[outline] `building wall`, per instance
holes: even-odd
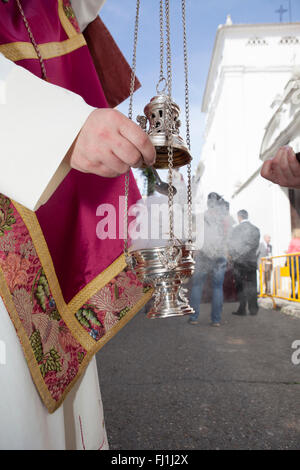
[[[249,220],[260,229],[261,237],[267,234],[271,235],[273,248],[273,255],[279,255],[284,254],[288,247],[291,237],[290,206],[288,195],[288,190],[285,188],[281,188],[264,179],[258,174],[250,183],[231,200],[231,212],[235,219],[237,211],[245,208],[249,214]]]
[[[245,182],[261,163],[259,159],[259,153],[262,140],[271,110],[270,105],[279,89],[283,88],[290,75],[286,72],[278,72],[270,78],[266,72],[249,73],[241,71],[237,72],[228,71],[224,73],[221,95],[215,109],[213,119],[206,137],[202,152],[202,158],[206,169],[202,179],[202,186],[204,194],[213,190],[222,193],[226,198],[230,198],[237,188]]]
[[[243,208],[249,211],[251,220],[260,228],[262,235],[269,233],[272,237],[275,253],[280,254],[286,250],[291,237],[290,208],[287,190],[278,187],[262,179],[258,171],[262,164],[259,158],[261,146],[266,127],[274,112],[272,105],[277,95],[282,93],[294,70],[296,65],[300,63],[300,25],[281,24],[283,25],[244,25],[232,27],[225,27],[218,33],[206,90],[203,109],[207,111],[205,139],[201,159],[205,166],[205,171],[201,179],[196,198],[205,202],[208,192],[216,191],[231,203],[232,213],[235,217],[236,211]],[[295,39],[289,44],[280,44],[281,38],[293,35]]]

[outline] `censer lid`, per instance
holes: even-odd
[[[164,105],[165,107],[169,102],[169,96],[162,92],[152,98],[149,103],[145,106],[144,111],[145,115],[147,116],[151,111],[153,107]],[[180,111],[180,107],[172,100],[170,100],[171,102],[172,109],[177,111],[178,115],[179,115]]]
[[[171,115],[171,145],[173,149],[173,167],[176,168],[182,167],[191,162],[192,158],[186,143],[179,133],[181,122],[179,118],[180,111],[180,107],[165,94],[162,92],[152,98],[149,103],[145,106],[144,111],[145,116],[138,116],[137,120],[141,126],[148,134],[152,142],[156,149],[157,157],[153,168],[162,169],[167,169],[169,164],[168,159],[168,149],[169,145],[168,134],[169,123],[167,113],[168,115],[168,108],[170,105]]]

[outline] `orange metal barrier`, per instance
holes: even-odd
[[[261,258],[261,261],[259,269],[260,279],[260,292],[259,297],[270,297],[279,298],[296,302],[300,302],[299,263],[300,252],[284,255],[265,258]]]

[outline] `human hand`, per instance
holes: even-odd
[[[144,162],[148,167],[154,164],[156,156],[156,151],[147,134],[137,125],[117,110],[109,109],[96,109],[90,114],[69,151],[69,161],[71,167],[85,173],[91,173],[110,178],[118,176],[127,172],[131,167],[136,168],[141,167]]]
[[[284,187],[288,187],[298,189],[300,189],[300,165],[292,148],[288,146],[280,148],[273,159],[266,161],[263,165],[261,172],[261,176],[270,181]]]

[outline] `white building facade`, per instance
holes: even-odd
[[[300,151],[300,97],[297,93],[297,85],[300,90],[300,23],[261,24],[249,25],[234,25],[228,17],[227,24],[218,28],[201,110],[207,114],[205,135],[200,164],[196,174],[197,186],[195,200],[202,205],[210,191],[219,192],[230,204],[230,212],[235,217],[238,209],[246,209],[252,222],[259,227],[262,236],[267,233],[272,236],[273,254],[283,254],[289,244],[292,226],[299,223],[296,213],[291,221],[291,200],[297,200],[297,195],[292,195],[288,189],[279,187],[263,179],[260,175],[262,160],[272,157],[279,146],[289,144],[293,146],[296,151]]]

